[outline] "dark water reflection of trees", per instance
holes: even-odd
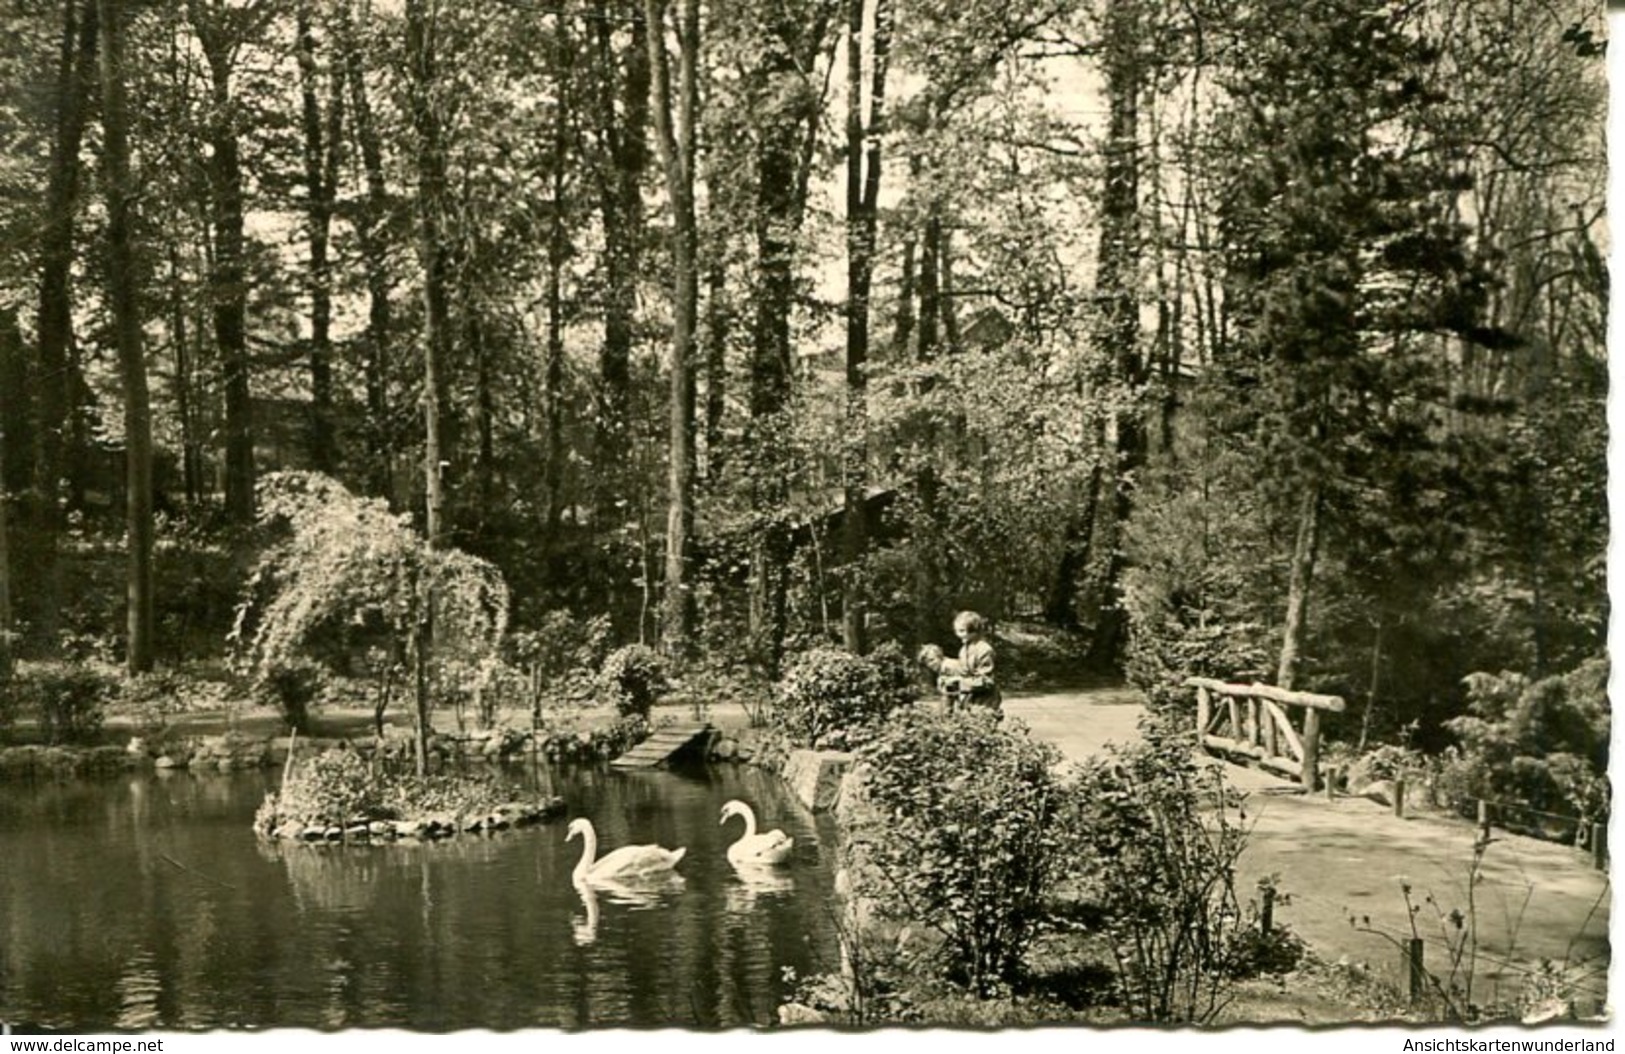
[[[803,973],[834,962],[830,915],[831,831],[787,799],[776,783],[748,770],[718,769],[692,773],[524,772],[516,780],[562,794],[575,814],[591,816],[606,850],[633,841],[689,847],[678,879],[647,888],[600,888],[588,899],[569,880],[581,843],[565,843],[563,824],[418,845],[306,846],[259,843],[248,828],[255,807],[278,776],[270,772],[194,777],[184,773],[8,787],[0,807],[0,1018],[77,1028],[320,1027],[397,1026],[421,1029],[691,1025],[723,1027],[772,1021],[786,966]],[[734,796],[752,800],[765,820],[796,837],[798,854],[782,875],[738,876],[724,861],[730,833],[716,823],[721,803]]]

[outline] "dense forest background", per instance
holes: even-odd
[[[0,430],[0,678],[35,660],[121,661],[131,674],[219,657],[250,578],[267,501],[256,485],[276,470],[313,470],[407,518],[425,545],[488,560],[507,582],[515,637],[593,625],[687,663],[776,675],[785,656],[815,643],[943,640],[956,608],[1075,632],[1090,665],[1165,695],[1187,674],[1249,677],[1348,696],[1344,737],[1439,736],[1471,703],[1464,675],[1507,670],[1540,681],[1602,655],[1606,625],[1605,77],[1602,5],[1571,0],[1027,0],[398,0],[11,0],[0,15]]]

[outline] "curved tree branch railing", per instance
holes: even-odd
[[[1260,683],[1236,684],[1203,677],[1190,677],[1183,684],[1196,689],[1196,740],[1201,749],[1244,758],[1261,767],[1298,780],[1310,792],[1318,787],[1320,712],[1342,712],[1346,705],[1341,697],[1288,690]],[[1293,709],[1302,709],[1301,729],[1293,724]]]

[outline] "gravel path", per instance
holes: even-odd
[[[1474,1001],[1492,1003],[1514,1000],[1528,972],[1544,960],[1569,965],[1571,977],[1589,973],[1576,988],[1583,1006],[1589,994],[1599,1005],[1606,999],[1611,897],[1606,875],[1593,867],[1589,856],[1573,848],[1497,831],[1485,851],[1469,898],[1476,828],[1466,821],[1434,815],[1394,816],[1391,807],[1361,797],[1305,795],[1289,782],[1262,772],[1216,761],[1232,785],[1246,793],[1242,811],[1252,830],[1238,877],[1242,891],[1251,891],[1260,877],[1275,875],[1281,899],[1274,915],[1326,959],[1362,965],[1398,986],[1404,979],[1400,945],[1413,934],[1403,887],[1407,882],[1428,970],[1443,982],[1465,982],[1470,968]],[[1099,753],[1111,743],[1133,742],[1143,709],[1134,691],[1118,689],[1005,697],[1004,709],[1075,761]],[[1447,941],[1461,947],[1463,934],[1448,919],[1454,909],[1476,922],[1476,955],[1464,954],[1454,967]]]

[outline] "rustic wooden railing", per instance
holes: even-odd
[[[1346,706],[1342,697],[1287,690],[1265,684],[1238,684],[1194,676],[1183,683],[1196,689],[1196,736],[1198,747],[1248,759],[1260,766],[1298,780],[1311,792],[1318,787],[1320,720],[1321,711],[1342,712]],[[1290,707],[1302,709],[1301,728],[1295,727]]]

